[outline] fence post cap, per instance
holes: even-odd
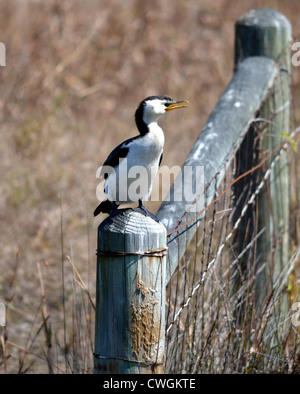
[[[244,15],[239,18],[235,25],[235,64],[236,66],[244,59],[251,56],[266,56],[281,64],[285,56],[287,65],[289,63],[288,58],[290,57],[288,44],[292,41],[292,27],[290,21],[282,14],[274,10],[266,8],[260,8],[249,11]]]
[[[108,217],[99,225],[98,230],[99,243],[98,248],[102,252],[106,251],[119,252],[121,247],[122,248],[126,247],[126,252],[143,252],[151,250],[152,246],[156,251],[160,247],[165,249],[166,239],[166,228],[161,222],[157,222],[150,217],[129,208],[124,210],[120,209],[120,213],[116,216],[112,218]],[[145,247],[148,250],[144,250]]]
[[[104,227],[110,230],[108,231],[116,231],[119,233],[131,233],[136,232],[137,228],[139,233],[148,232],[155,228],[155,231],[161,230],[162,232],[166,231],[165,227],[161,222],[157,222],[149,216],[146,216],[135,210],[130,208],[126,209],[121,209],[119,214],[112,218],[109,216],[99,225],[99,229]]]
[[[242,25],[266,27],[274,26],[275,27],[280,27],[278,26],[284,27],[291,28],[291,24],[287,17],[281,13],[275,10],[267,8],[259,8],[257,9],[253,9],[249,11],[242,16],[237,20],[236,25]]]

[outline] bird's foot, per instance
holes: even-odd
[[[156,221],[157,222],[159,222],[158,218],[152,213],[146,209],[142,201],[140,199],[139,204],[139,206],[132,211],[138,212],[145,216],[145,217],[149,217]]]
[[[124,214],[125,212],[129,210],[133,211],[133,208],[118,209],[119,204],[118,206],[116,203],[113,203],[112,206],[112,208],[109,215],[109,218],[113,220],[116,216]]]
[[[134,209],[135,212],[139,212],[140,213],[146,217],[150,217],[157,222],[159,222],[158,218],[152,213],[145,208],[142,208],[138,207]]]
[[[112,219],[120,213],[119,209],[118,211],[118,206],[114,201],[112,204],[112,208],[110,212],[109,217]]]
[[[120,213],[118,209],[116,208],[117,209],[112,209],[109,215],[109,216],[112,220],[114,218]]]

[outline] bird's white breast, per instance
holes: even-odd
[[[163,149],[164,143],[164,135],[163,130],[159,127],[157,123],[153,123],[148,126],[149,128],[149,132],[140,138],[134,141],[128,145],[129,150],[128,155],[128,165],[136,165],[137,161],[140,165],[144,165],[145,167],[152,164],[154,162],[159,161]]]
[[[122,192],[119,186],[125,183],[120,183],[120,179],[124,181],[124,177],[127,177],[126,183],[127,185],[127,189],[130,188],[131,183],[136,180],[127,176],[129,171],[134,174],[134,167],[139,166],[143,167],[147,173],[147,184],[144,188],[142,199],[147,200],[151,192],[153,182],[158,170],[160,157],[163,151],[164,141],[164,135],[163,131],[156,122],[149,124],[149,132],[141,137],[134,140],[126,146],[129,150],[126,159],[122,160],[120,164],[115,169],[115,173],[109,176],[106,181],[106,193],[109,200],[119,203],[123,203],[136,201],[139,199],[129,196],[121,201],[116,197],[123,193]],[[145,178],[145,171],[141,172],[141,177]],[[125,186],[122,186],[125,190]]]

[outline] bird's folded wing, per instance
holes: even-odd
[[[125,158],[127,156],[129,149],[128,145],[134,140],[140,136],[136,136],[129,139],[125,141],[120,144],[115,148],[113,150],[109,155],[105,161],[103,165],[102,169],[100,173],[100,177],[104,177],[106,180],[109,174],[107,171],[107,168],[104,167],[108,166],[114,168],[118,166],[120,164],[121,160]]]

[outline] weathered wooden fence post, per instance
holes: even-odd
[[[136,374],[163,373],[164,367],[165,324],[166,248],[166,230],[164,226],[150,218],[129,209],[124,211],[112,219],[108,218],[99,225],[98,232],[96,310],[94,369],[95,373],[131,373]]]
[[[249,12],[238,20],[236,24],[235,49],[235,64],[238,69],[240,61],[252,56],[262,56],[270,58],[279,64],[279,73],[271,92],[261,109],[258,117],[266,119],[268,125],[263,134],[260,146],[254,147],[256,135],[254,129],[250,130],[248,137],[243,143],[237,155],[237,162],[239,166],[237,177],[259,163],[265,155],[277,151],[283,140],[283,133],[290,133],[290,55],[289,44],[292,38],[292,31],[290,22],[282,14],[270,9],[256,9]],[[272,170],[266,186],[257,198],[257,203],[244,219],[239,232],[236,236],[237,253],[241,252],[254,233],[253,226],[256,234],[263,230],[262,236],[258,239],[256,256],[252,256],[253,266],[259,259],[258,269],[266,262],[266,267],[258,277],[257,286],[257,296],[258,304],[263,305],[270,283],[274,283],[288,263],[289,259],[289,237],[288,232],[289,210],[289,178],[287,153],[283,153]],[[251,177],[257,176],[253,173],[235,185],[236,200],[239,205],[235,215],[238,217],[247,199],[251,194]],[[263,172],[261,170],[253,184],[257,184],[262,178]],[[264,164],[267,170],[270,166],[273,156]],[[256,216],[257,222],[252,220]],[[244,193],[242,199],[240,193]]]

